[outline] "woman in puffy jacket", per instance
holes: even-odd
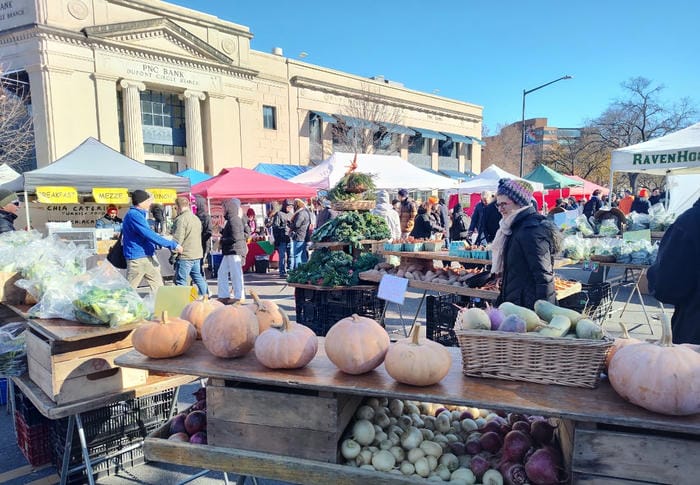
[[[469,232],[470,222],[469,217],[464,213],[461,204],[457,203],[453,208],[453,211],[451,216],[452,222],[449,231],[449,237],[450,241],[454,241],[467,240]]]

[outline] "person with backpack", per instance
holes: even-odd
[[[603,207],[603,203],[601,199],[601,189],[595,189],[592,194],[591,199],[584,204],[583,210],[583,214],[588,221],[592,217]]]
[[[268,224],[271,229],[275,247],[278,253],[278,266],[279,276],[286,278],[288,266],[290,262],[287,258],[290,240],[288,232],[289,214],[291,211],[292,205],[291,201],[284,201],[281,203],[274,203],[273,208],[268,217]]]
[[[467,240],[469,232],[469,227],[470,223],[469,218],[464,212],[460,203],[458,203],[453,208],[451,219],[452,222],[449,231],[449,240],[454,241]]]

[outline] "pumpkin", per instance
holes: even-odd
[[[201,340],[201,328],[205,319],[210,313],[224,305],[219,300],[209,299],[208,295],[204,295],[203,299],[193,301],[186,305],[179,317],[186,320],[194,325],[197,330],[197,338]]]
[[[258,321],[253,312],[244,305],[237,303],[233,305],[226,305],[214,311],[207,316],[202,326],[202,342],[209,352],[218,357],[227,358],[232,358],[244,356],[253,348],[258,332]]]
[[[384,363],[387,373],[398,382],[415,386],[427,386],[435,384],[442,380],[448,373],[452,364],[450,352],[444,346],[439,343],[428,340],[419,341],[420,323],[416,322],[410,338],[400,340],[389,347]]]
[[[258,318],[259,330],[261,334],[272,326],[281,326],[283,322],[282,312],[276,303],[266,300],[261,300],[255,291],[249,291],[254,301],[252,304],[246,305],[256,316]]]
[[[134,348],[141,353],[151,358],[169,358],[181,355],[190,348],[197,338],[197,331],[193,325],[186,320],[176,317],[169,317],[166,311],[162,311],[160,321],[149,321],[141,325],[134,330],[131,337]]]
[[[671,326],[667,315],[661,314],[662,334],[659,343],[642,343],[626,346],[617,350],[610,363],[608,375],[611,385],[620,396],[629,401],[648,410],[668,415],[682,416],[700,413],[700,354],[696,347],[687,344],[673,345],[672,340]]]
[[[627,328],[624,323],[620,322],[618,323],[622,329],[622,333],[621,337],[617,338],[613,341],[613,346],[609,350],[606,356],[605,363],[605,367],[608,368],[613,357],[617,351],[621,348],[631,344],[635,344],[642,343],[641,340],[630,337]]]
[[[318,338],[310,328],[300,324],[290,322],[285,312],[280,312],[283,320],[282,325],[274,325],[260,334],[255,341],[255,354],[258,361],[266,367],[273,369],[294,369],[306,366],[316,355],[318,348]]]
[[[390,344],[390,339],[385,329],[372,319],[355,314],[340,320],[330,328],[326,336],[325,343],[325,351],[331,362],[344,372],[355,375],[366,373],[380,365],[383,361]]]

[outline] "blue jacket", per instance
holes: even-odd
[[[146,211],[135,207],[131,207],[125,216],[122,225],[122,241],[124,257],[128,260],[143,258],[149,256],[153,256],[157,245],[165,247],[173,250],[179,245],[176,241],[167,239],[159,235],[149,228],[146,218]]]

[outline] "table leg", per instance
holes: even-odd
[[[84,429],[82,424],[82,420],[79,414],[75,414],[75,421],[78,431],[79,438],[81,445],[82,452],[89,485],[94,485],[94,482],[92,466],[90,460],[89,452],[87,447]],[[64,457],[65,460],[65,454]]]
[[[639,299],[640,304],[645,317],[646,323],[650,330],[650,332],[653,336],[653,328],[651,324],[649,316],[646,310],[646,306],[644,302],[643,296],[639,288],[639,284],[641,280],[645,273],[645,270],[640,270],[638,275],[635,280],[632,290],[623,307],[620,313],[621,318],[626,309],[635,293],[636,293]],[[635,330],[644,324],[637,324],[627,330],[631,331],[630,332]]]
[[[169,417],[172,418],[175,414],[176,406],[178,401],[180,389],[180,386],[175,387],[175,388],[173,396],[171,400],[169,411]]]
[[[75,424],[75,419],[74,415],[70,415],[68,419],[67,429],[66,434],[66,439],[64,445],[64,451],[62,460],[62,464],[60,481],[60,485],[66,485],[69,472],[69,466],[72,442],[73,434],[73,428]]]
[[[424,290],[417,309],[409,332],[408,335],[412,335],[416,322],[420,313],[421,309],[426,297],[427,291],[428,290]]]
[[[7,377],[7,389],[8,411],[10,414],[14,434],[17,439],[17,430],[15,418],[15,410],[16,412],[15,400],[14,383],[11,377]]]

